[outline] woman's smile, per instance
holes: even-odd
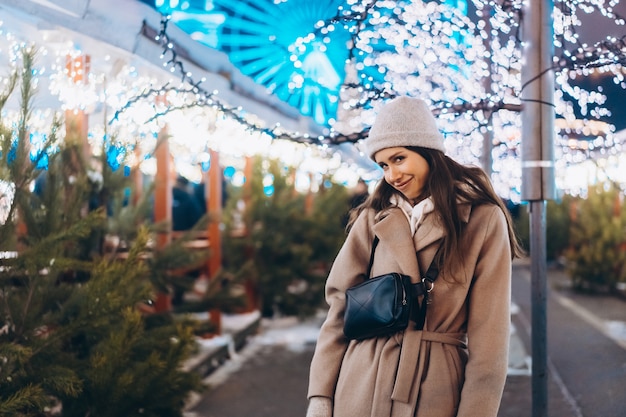
[[[394,188],[398,189],[399,191],[406,187],[410,182],[412,180],[410,179],[406,180],[402,181],[404,182],[400,182],[393,184]]]

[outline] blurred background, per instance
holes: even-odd
[[[458,161],[483,167],[512,213],[522,244],[529,248],[529,214],[522,193],[522,123],[525,61],[524,4],[520,1],[446,0],[439,1],[269,0],[0,0],[0,357],[0,416],[173,415],[296,415],[304,413],[307,366],[323,311],[324,279],[345,236],[347,212],[371,192],[383,173],[364,153],[361,145],[381,103],[400,94],[422,98],[430,104],[444,135],[447,154]],[[547,257],[551,295],[549,303],[551,415],[621,416],[625,378],[626,216],[623,193],[626,188],[626,80],[626,5],[616,1],[555,1],[552,16],[553,63],[530,78],[554,74],[554,153],[556,198],[547,202]],[[527,415],[530,403],[528,263],[523,259],[514,269],[512,356],[502,416]],[[266,381],[245,385],[251,396],[232,411],[243,382],[271,376],[281,365],[295,372],[284,379],[285,408],[267,407]],[[240,365],[261,351],[263,358],[240,379],[231,379]],[[201,388],[221,384],[231,380],[231,394]],[[579,383],[590,377],[594,391]],[[566,342],[575,333],[578,343]]]

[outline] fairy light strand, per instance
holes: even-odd
[[[329,134],[316,137],[287,132],[279,126],[272,128],[261,127],[245,118],[243,109],[228,106],[221,102],[216,93],[207,91],[202,87],[202,81],[195,81],[177,54],[175,44],[168,35],[167,30],[170,16],[162,15],[160,33],[154,39],[163,46],[164,67],[179,74],[182,83],[190,85],[190,88],[175,88],[168,84],[159,89],[152,89],[132,99],[115,114],[114,118],[138,101],[173,91],[192,94],[198,97],[183,106],[210,106],[240,123],[250,130],[264,133],[275,139],[284,139],[307,144],[331,145],[349,142],[354,143],[367,137],[368,129],[367,124],[358,132],[343,134],[331,128]],[[566,22],[554,37],[561,48],[561,53],[555,60],[553,67],[545,70],[576,71],[622,66],[626,63],[626,37],[601,41],[591,47],[578,43],[576,50],[568,51],[565,46],[570,38],[575,40],[573,22]],[[374,20],[384,12],[391,24],[408,26],[412,24],[402,13],[395,13],[394,5],[403,2],[371,1],[365,4],[358,2],[347,9],[339,8],[336,15],[321,21],[311,30],[313,34],[319,34],[330,25],[343,24],[349,26],[352,41],[349,50],[349,61],[363,55],[358,46]],[[496,91],[491,96],[478,99],[470,97],[462,98],[452,102],[445,98],[430,100],[435,113],[449,117],[458,116],[475,119],[475,126],[485,126],[484,116],[503,110],[518,112],[522,110],[519,96],[524,86],[508,84],[506,94]],[[522,17],[522,2],[507,0],[499,2],[474,0],[475,7],[483,13],[491,13],[492,25],[497,28],[506,27],[507,37],[493,33],[481,34],[481,28],[472,27],[452,12],[445,15],[467,36],[500,37],[499,43],[510,50],[515,45],[519,50],[519,22]],[[377,83],[365,77],[353,82],[345,82],[340,91],[357,90],[361,98],[351,105],[351,109],[367,109],[373,107],[374,103],[394,97],[405,92],[395,91],[393,83]],[[559,2],[555,5],[565,14],[575,15],[577,10],[584,10],[587,14],[591,9],[619,22],[624,20],[608,6],[579,2]],[[508,63],[499,58],[494,61],[494,69],[503,73],[519,70],[521,64],[519,54],[508,54]],[[175,108],[158,112],[156,118],[164,115]],[[571,35],[564,36],[566,29]]]

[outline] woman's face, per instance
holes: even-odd
[[[430,169],[426,160],[419,154],[402,147],[383,148],[374,155],[375,162],[383,169],[385,181],[405,196],[410,201],[415,204],[418,197],[420,197],[426,185]]]

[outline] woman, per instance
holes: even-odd
[[[359,207],[353,211],[348,236],[333,265],[326,284],[326,299],[329,305],[328,315],[321,329],[310,371],[307,417],[460,417],[465,416],[488,417],[497,415],[507,371],[510,313],[511,258],[522,255],[506,208],[495,193],[485,173],[478,168],[462,166],[446,156],[442,136],[430,111],[424,101],[404,96],[387,102],[378,115],[365,143],[369,156],[383,169],[384,177],[372,195]],[[406,330],[392,335],[356,341],[346,339],[343,333],[345,290],[365,280],[374,236],[380,239],[375,251],[370,277],[395,272],[415,277],[423,275],[440,247],[439,276],[431,292],[424,329],[417,331],[411,322]]]

